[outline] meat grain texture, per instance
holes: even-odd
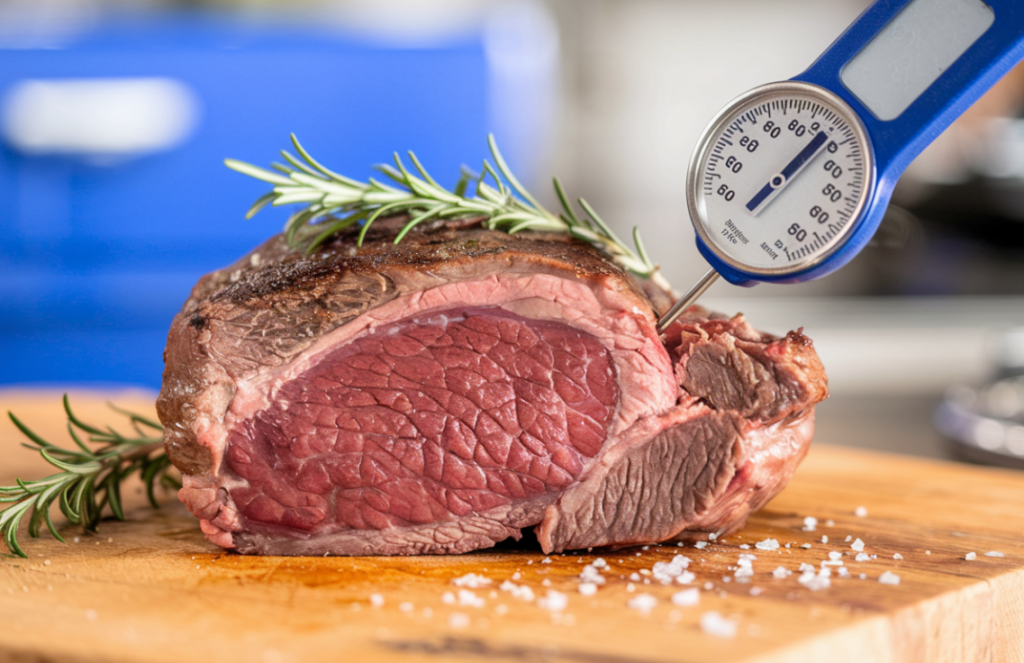
[[[733,531],[784,487],[807,450],[814,428],[814,405],[827,396],[826,376],[810,341],[797,331],[780,338],[755,331],[741,315],[728,319],[694,307],[660,337],[656,330],[657,314],[669,304],[667,293],[622,271],[600,251],[563,235],[488,231],[472,220],[418,228],[397,245],[392,242],[401,219],[377,221],[362,248],[344,234],[308,257],[276,236],[232,266],[203,277],[172,324],[165,356],[164,384],[157,404],[169,456],[184,475],[180,496],[212,542],[246,554],[333,555],[460,553],[491,546],[532,526],[544,552],[700,538]]]

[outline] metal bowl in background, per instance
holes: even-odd
[[[1024,327],[1006,333],[1001,337],[997,346],[997,370],[995,379],[980,386],[955,385],[948,390],[934,417],[935,425],[952,443],[957,454],[967,459],[983,463],[1024,469]]]

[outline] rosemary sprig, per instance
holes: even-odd
[[[392,183],[387,183],[371,178],[365,183],[340,175],[324,167],[309,154],[292,133],[291,138],[298,157],[282,149],[281,154],[286,163],[273,163],[273,171],[232,159],[224,160],[228,168],[274,185],[273,190],[259,198],[246,215],[247,220],[269,203],[275,206],[303,203],[307,206],[289,217],[284,228],[289,244],[311,252],[336,233],[357,224],[361,226],[357,243],[361,245],[371,224],[384,215],[407,214],[410,218],[393,241],[398,244],[413,227],[427,220],[481,215],[487,228],[504,230],[511,234],[526,230],[568,233],[603,249],[622,267],[642,277],[654,279],[664,287],[669,288],[646,252],[637,229],[633,231],[635,251],[626,246],[584,199],[577,200],[585,215],[580,216],[575,213],[558,179],[554,178],[554,187],[563,210],[558,216],[545,209],[515,177],[500,152],[492,134],[487,138],[494,165],[485,160],[479,176],[465,169],[453,192],[446,190],[430,175],[411,151],[407,154],[414,170],[410,171],[398,154],[394,154],[395,166],[383,165],[376,166]],[[311,225],[318,231],[300,241],[299,230]],[[472,195],[467,195],[470,185],[475,183]]]
[[[162,425],[149,419],[111,406],[117,413],[127,416],[137,437],[126,437],[109,427],[104,430],[83,422],[75,416],[65,394],[63,402],[68,421],[67,430],[77,449],[68,449],[49,443],[31,430],[12,413],[7,413],[15,425],[31,442],[22,445],[37,452],[59,471],[43,479],[32,481],[16,479],[16,486],[0,486],[0,503],[11,504],[0,513],[0,532],[8,551],[27,558],[16,538],[23,517],[29,516],[28,529],[30,536],[37,537],[43,522],[55,539],[65,542],[51,521],[50,508],[56,500],[62,513],[72,522],[94,532],[106,506],[120,521],[125,519],[120,492],[121,483],[133,473],[138,472],[144,482],[150,503],[156,508],[155,485],[159,482],[170,486],[178,483],[166,473],[172,464],[162,450]]]

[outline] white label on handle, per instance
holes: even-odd
[[[883,121],[892,120],[900,115],[991,26],[995,18],[992,9],[980,0],[913,0],[890,21],[843,69],[840,76],[843,83],[870,111]]]
[[[167,150],[183,142],[196,126],[199,107],[197,96],[182,83],[169,78],[139,78],[107,79],[86,79],[24,80],[17,83],[4,95],[0,128],[5,141],[19,151],[29,154],[71,154],[87,156],[133,156]]]

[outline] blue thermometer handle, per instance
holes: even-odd
[[[752,285],[756,282],[801,282],[824,276],[849,262],[871,239],[883,217],[896,181],[911,161],[960,115],[1024,57],[1024,0],[983,0],[994,13],[994,22],[895,119],[881,120],[842,82],[842,70],[911,2],[923,0],[877,0],[805,71],[790,80],[820,86],[838,96],[852,108],[864,125],[874,153],[875,170],[872,190],[859,218],[845,243],[821,262],[801,272],[776,276],[746,274],[723,262],[698,239],[698,248],[714,269],[727,280],[738,285]]]

